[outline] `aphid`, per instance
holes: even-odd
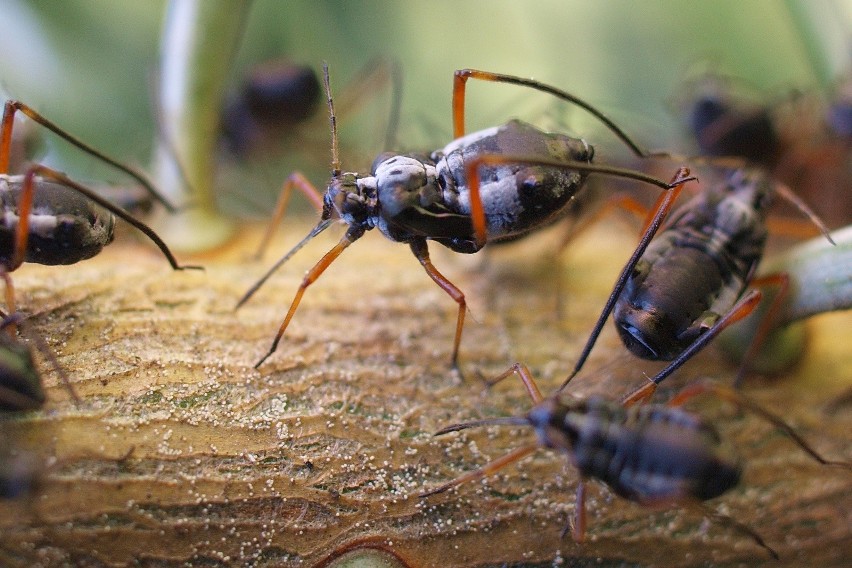
[[[742,473],[742,465],[723,444],[717,431],[700,417],[680,409],[658,404],[626,406],[596,396],[581,400],[572,399],[561,392],[547,398],[543,397],[526,367],[517,364],[498,379],[517,372],[535,405],[523,416],[493,418],[453,425],[438,431],[436,435],[487,425],[525,425],[534,428],[538,442],[524,445],[478,469],[462,475],[419,496],[427,497],[490,474],[528,455],[540,447],[553,448],[565,454],[580,474],[573,518],[566,531],[570,528],[576,541],[583,542],[586,528],[585,479],[597,479],[619,496],[646,506],[694,505],[721,495],[738,484]],[[751,410],[788,434],[803,450],[820,463],[850,468],[850,463],[829,461],[821,457],[785,422],[732,390],[700,382],[686,389],[669,404],[680,404],[701,393],[711,392],[743,408]],[[700,507],[704,514],[747,535],[777,559],[777,554],[756,532],[736,520]]]
[[[656,230],[649,227],[643,236],[643,240],[623,270],[589,339],[572,372],[564,382],[562,388],[579,372],[590,352],[610,312],[614,312],[615,325],[624,344],[634,354],[648,360],[685,361],[692,352],[687,348],[703,335],[716,332],[751,313],[760,298],[745,300],[742,295],[751,284],[773,284],[780,288],[774,302],[782,301],[787,279],[782,275],[754,279],[754,273],[762,256],[767,235],[766,214],[774,193],[779,193],[805,212],[831,242],[827,229],[789,189],[774,180],[761,167],[731,169],[723,182],[711,185],[673,212],[657,236],[648,241]],[[766,320],[751,347],[757,346],[770,320]],[[672,205],[670,200],[667,205],[658,207],[658,215]],[[649,384],[645,392],[649,397],[655,387]]]
[[[385,153],[375,159],[369,175],[341,171],[338,157],[336,123],[326,67],[325,81],[332,131],[332,177],[324,197],[320,222],[297,246],[278,261],[239,301],[237,308],[250,298],[278,267],[307,242],[327,228],[336,216],[349,226],[344,236],[306,275],[268,352],[254,366],[259,367],[275,350],[306,290],[348,246],[376,227],[391,241],[406,243],[431,278],[459,305],[451,362],[458,369],[458,353],[466,307],[465,295],[432,265],[426,241],[433,240],[457,252],[469,254],[479,251],[487,242],[517,238],[557,220],[591,173],[601,173],[643,181],[668,190],[691,179],[686,171],[671,184],[635,171],[592,164],[594,150],[588,142],[561,134],[545,132],[515,119],[504,125],[464,135],[464,99],[467,78],[520,85],[542,91],[578,105],[597,117],[638,156],[649,156],[605,116],[585,102],[557,88],[531,80],[473,70],[456,71],[453,98],[454,141],[429,155]],[[301,187],[306,192],[318,192],[312,187]],[[303,177],[292,184],[308,183]]]
[[[770,107],[734,95],[728,81],[714,74],[703,76],[693,86],[684,110],[685,120],[703,155],[723,157],[738,156],[771,169],[782,152],[783,143]]]
[[[3,447],[0,453],[0,499],[18,499],[32,494],[40,487],[40,472],[43,468],[35,454],[25,451],[13,451],[8,447]]]
[[[15,111],[20,111],[76,146],[132,176],[151,192],[152,196],[170,209],[175,209],[156,190],[145,176],[107,156],[70,135],[26,105],[17,101],[6,101],[0,138],[0,205],[3,215],[0,225],[0,271],[7,284],[7,309],[14,313],[14,291],[8,273],[13,272],[24,262],[52,265],[73,264],[96,255],[112,241],[116,215],[146,235],[160,249],[174,270],[197,269],[201,267],[179,265],[167,246],[152,229],[125,211],[63,174],[42,165],[31,165],[23,175],[8,175],[9,152]]]
[[[15,338],[15,326],[22,326],[24,317],[19,313],[8,315],[0,313],[0,378],[0,412],[14,412],[40,409],[46,401],[41,375],[33,357],[32,351],[28,345]],[[35,345],[45,360],[49,362],[75,402],[79,403],[80,399],[74,389],[68,376],[45,341],[27,329],[23,330],[31,344]]]
[[[831,223],[847,223],[852,213],[848,196],[848,189],[852,174],[850,158],[850,88],[848,80],[839,82],[835,93],[826,105],[815,96],[794,92],[777,101],[768,103],[752,100],[733,88],[733,79],[709,73],[692,83],[681,106],[685,122],[703,154],[709,156],[741,157],[770,171],[775,178],[791,187],[797,194],[813,203],[818,214]]]
[[[135,450],[135,445],[130,447],[125,453],[117,457],[88,452],[59,460],[52,458],[45,459],[40,452],[20,447],[16,444],[3,445],[0,449],[0,499],[20,499],[31,497],[42,488],[48,477],[48,473],[76,460],[87,459],[95,459],[107,461],[122,465],[130,459]]]
[[[13,338],[5,333],[0,333],[0,412],[33,410],[41,407],[46,399],[40,375],[29,347]],[[3,320],[0,329],[6,328],[15,321],[14,317],[6,316]]]
[[[296,139],[300,148],[311,143],[306,131],[317,122],[313,120],[321,102],[322,87],[315,71],[311,67],[297,64],[287,59],[277,59],[260,64],[250,69],[237,91],[225,104],[221,119],[222,129],[221,134],[225,148],[237,158],[245,159],[282,146],[292,148]],[[376,59],[369,62],[342,91],[336,102],[344,115],[375,95],[389,82],[393,85],[391,112],[386,142],[392,145],[398,120],[401,87],[399,70],[396,65],[383,59]]]
[[[320,104],[321,86],[314,70],[307,66],[298,65],[286,60],[277,60],[255,67],[244,80],[237,94],[226,103],[222,116],[222,136],[227,147],[233,154],[243,157],[270,138],[279,138],[278,132],[292,127],[312,115]]]

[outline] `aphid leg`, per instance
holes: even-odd
[[[776,192],[793,205],[805,216],[809,219],[814,226],[819,230],[832,245],[836,244],[830,234],[829,230],[822,221],[802,199],[791,189],[785,184],[776,181],[774,188]]]
[[[12,149],[12,137],[14,121],[15,108],[11,101],[7,101],[4,107],[4,111],[2,119],[0,123],[0,174],[8,174]]]
[[[259,368],[265,361],[269,357],[274,353],[290,321],[296,310],[307,287],[317,280],[326,269],[350,244],[356,240],[363,234],[363,229],[359,234],[352,234],[348,231],[335,246],[320,259],[306,274],[298,290],[269,350],[254,366],[255,369]]]
[[[712,522],[724,526],[750,538],[759,546],[768,552],[773,559],[778,560],[780,558],[777,552],[767,544],[764,538],[757,532],[746,524],[738,521],[732,517],[718,512],[699,502],[690,501],[685,503],[681,503],[681,506],[694,510]]]
[[[12,255],[7,266],[0,267],[6,286],[5,294],[7,311],[11,314],[16,313],[15,290],[14,285],[9,273],[17,269],[24,262],[29,233],[30,215],[32,208],[33,197],[32,182],[32,176],[29,172],[25,180],[24,188],[19,198],[18,207],[18,221],[14,236]],[[16,331],[14,321],[9,328],[10,333],[14,336]],[[7,119],[4,112],[4,124]]]
[[[478,469],[462,475],[432,490],[419,494],[418,497],[423,498],[436,494],[444,492],[452,488],[467,482],[490,475],[510,464],[523,458],[532,453],[540,447],[536,444],[530,444],[520,447],[492,461]]]
[[[254,256],[255,260],[261,258],[265,251],[278,225],[284,216],[294,187],[300,191],[317,211],[321,213],[323,209],[323,198],[321,194],[311,182],[301,173],[297,171],[290,174],[283,185],[278,198],[272,218],[270,220],[261,242]]]
[[[587,524],[586,493],[586,486],[584,478],[581,476],[578,481],[573,515],[569,519],[562,531],[560,537],[564,538],[567,532],[571,532],[573,540],[578,543],[584,543]]]
[[[752,279],[751,286],[775,286],[777,290],[767,308],[759,314],[761,320],[744,355],[733,384],[737,387],[741,386],[743,380],[749,369],[749,364],[757,355],[764,344],[769,332],[773,329],[777,315],[787,297],[789,290],[789,277],[782,273]]]
[[[7,270],[11,272],[15,270],[24,262],[29,234],[30,216],[32,209],[34,185],[34,177],[39,166],[36,166],[29,169],[25,175],[24,182],[20,195],[18,205],[18,221],[15,233],[13,253]],[[8,305],[9,313],[14,313],[14,306]]]
[[[531,373],[526,365],[516,362],[508,369],[496,377],[485,381],[488,387],[493,386],[499,382],[513,374],[515,374],[522,380],[534,404],[537,404],[543,401],[543,397]]]
[[[480,193],[480,175],[479,168],[484,165],[515,164],[519,163],[544,166],[560,167],[584,172],[615,176],[647,183],[665,190],[673,190],[680,187],[687,182],[698,180],[694,176],[690,176],[689,168],[682,167],[676,173],[671,182],[667,182],[635,170],[567,160],[559,160],[530,156],[494,154],[482,154],[465,162],[465,170],[470,196],[470,211],[476,242],[480,247],[484,245],[487,237],[486,230],[486,221]]]
[[[852,469],[852,462],[828,460],[824,458],[796,432],[794,428],[780,417],[769,411],[732,388],[704,381],[698,381],[683,388],[667,405],[672,406],[680,406],[695,396],[710,393],[738,407],[752,412],[782,431],[806,453],[819,463],[825,465],[839,466],[848,469]]]
[[[555,255],[558,259],[568,247],[574,241],[584,232],[603,218],[611,213],[615,208],[628,212],[640,220],[647,220],[649,209],[627,194],[615,194],[606,199],[602,206],[591,213],[572,223],[566,225],[566,229],[556,247]],[[554,311],[557,320],[563,319],[565,312],[563,301],[562,271],[557,271],[555,275],[556,301]]]
[[[652,154],[642,149],[622,130],[610,119],[597,109],[585,101],[567,92],[537,81],[514,76],[471,69],[462,69],[455,72],[454,76],[453,99],[453,112],[454,138],[458,138],[464,135],[464,109],[466,82],[468,78],[472,78],[486,81],[507,83],[534,89],[551,95],[581,107],[599,120],[631,150],[637,157],[647,157],[653,155],[666,155],[658,153]]]
[[[682,189],[683,185],[676,185],[671,191],[667,191],[659,196],[653,215],[648,218],[639,243],[622,270],[604,307],[572,371],[559,388],[559,390],[563,390],[582,368],[618,299],[636,265],[639,261],[668,214]],[[687,176],[689,172],[687,168],[680,168],[673,178],[672,184]]]
[[[437,270],[431,262],[426,239],[422,238],[411,239],[409,243],[412,252],[435,283],[443,290],[458,304],[458,314],[452,355],[451,364],[454,369],[459,370],[458,357],[466,310],[466,300],[463,292]]]
[[[470,75],[470,70],[458,70],[454,73],[452,107],[453,113],[453,138],[457,139],[465,135],[465,122],[464,118],[465,110],[465,104],[466,82]]]
[[[762,298],[762,293],[758,290],[751,290],[732,307],[730,311],[721,318],[701,335],[688,347],[662,370],[645,384],[632,392],[622,399],[622,405],[629,406],[646,401],[652,397],[661,382],[679,368],[694,355],[709,343],[720,332],[726,327],[738,321],[751,313]]]
[[[0,266],[0,276],[5,282],[5,295],[6,307],[9,314],[16,314],[14,284],[10,274],[4,267]],[[4,319],[2,327],[7,330],[13,338],[16,334],[16,320],[12,319],[8,322]],[[3,318],[11,317],[3,314]]]
[[[22,102],[9,100],[5,103],[0,136],[0,174],[8,173],[12,131],[15,111],[20,111],[32,120],[43,126],[68,142],[104,162],[118,169],[131,177],[141,184],[149,193],[152,197],[162,204],[170,212],[176,212],[176,207],[165,198],[155,187],[153,183],[145,174],[110,157],[72,135],[44,117],[32,108]]]
[[[617,209],[625,211],[644,221],[647,227],[649,209],[628,194],[615,194],[606,199],[602,206],[598,207],[594,212],[584,216],[582,220],[572,225],[570,229],[562,238],[557,248],[558,252],[557,254],[568,248],[568,245],[589,228],[597,223],[603,218],[611,214],[613,210]]]
[[[144,234],[158,247],[174,270],[184,270],[188,269],[203,270],[203,267],[194,265],[180,265],[163,240],[147,225],[134,217],[124,210],[82,185],[72,180],[62,173],[41,165],[33,165],[25,174],[21,197],[21,204],[27,199],[31,200],[34,187],[34,179],[37,175],[56,182],[76,191],[134,227]],[[29,213],[25,216],[20,212],[19,233],[26,217],[28,223]],[[23,253],[17,249],[22,246],[16,242],[16,258],[20,255],[23,261]],[[19,205],[19,211],[23,212],[23,205]]]
[[[820,234],[819,230],[812,225],[798,219],[784,217],[782,216],[769,216],[766,220],[766,225],[769,232],[774,235],[779,235],[795,239],[802,240],[810,239]]]

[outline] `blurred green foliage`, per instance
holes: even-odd
[[[840,0],[818,2],[761,0],[671,1],[646,2],[545,0],[534,2],[499,0],[458,2],[454,0],[402,3],[383,0],[304,2],[254,1],[233,74],[235,84],[242,71],[259,61],[282,56],[319,67],[320,61],[329,61],[334,88],[341,87],[370,57],[385,56],[398,60],[405,74],[401,140],[405,147],[435,148],[450,139],[451,74],[455,68],[472,67],[534,77],[578,94],[602,108],[649,147],[671,147],[679,143],[680,127],[666,101],[675,96],[685,76],[698,65],[709,65],[744,79],[769,98],[791,88],[826,89],[835,76],[849,72],[852,1]],[[130,161],[146,164],[155,134],[152,94],[156,87],[159,39],[166,1],[116,2],[109,0],[0,0],[5,26],[0,38],[0,75],[6,95],[28,102],[78,135]],[[533,119],[543,106],[553,104],[546,96],[497,85],[474,85],[470,92],[469,129],[501,123],[512,116]],[[578,112],[569,112],[570,130],[591,138],[599,129]],[[363,141],[356,129],[344,134],[350,144],[363,143],[365,156],[380,150],[375,139]],[[62,149],[58,165],[77,158],[77,151]],[[605,138],[604,150],[619,145]],[[79,175],[88,175],[87,164]]]

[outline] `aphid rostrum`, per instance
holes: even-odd
[[[149,190],[151,195],[170,210],[175,210],[159,193],[144,175],[107,156],[69,134],[25,104],[17,101],[6,101],[0,135],[0,206],[4,216],[0,223],[0,271],[7,284],[7,309],[14,313],[14,290],[8,273],[13,272],[24,262],[52,265],[73,264],[96,255],[113,240],[115,217],[120,218],[146,235],[160,249],[174,270],[197,269],[201,267],[180,265],[161,238],[148,226],[117,206],[62,173],[42,165],[31,165],[23,175],[8,175],[9,155],[15,111],[19,111],[76,146],[133,177]]]
[[[724,444],[715,428],[695,414],[673,407],[701,393],[710,392],[745,409],[751,410],[783,431],[808,454],[821,464],[851,468],[849,463],[826,460],[817,453],[783,420],[730,389],[705,383],[697,383],[686,388],[670,404],[624,405],[595,396],[582,400],[571,398],[561,391],[548,398],[543,397],[526,367],[517,364],[500,378],[516,372],[523,381],[535,405],[523,416],[492,418],[453,425],[440,430],[437,435],[488,425],[515,425],[532,426],[538,441],[521,446],[509,453],[421,495],[427,497],[493,473],[542,447],[554,449],[566,455],[579,474],[574,515],[566,530],[571,529],[573,538],[582,543],[586,533],[585,481],[592,479],[602,482],[619,496],[642,505],[657,507],[675,505],[696,507],[705,515],[748,536],[777,559],[777,554],[758,533],[736,519],[711,511],[700,503],[721,495],[741,482],[742,464]]]
[[[610,312],[622,341],[632,353],[647,360],[684,361],[691,356],[689,347],[705,334],[714,335],[724,327],[748,315],[760,300],[743,296],[749,286],[757,284],[778,286],[779,291],[773,302],[782,301],[786,283],[784,275],[767,276],[755,281],[754,274],[762,256],[767,236],[766,218],[773,196],[778,193],[793,203],[811,219],[831,242],[828,231],[817,217],[785,186],[775,181],[764,169],[757,167],[743,167],[728,170],[724,181],[706,186],[695,196],[674,211],[653,240],[648,240],[656,230],[649,227],[643,236],[643,240],[621,273],[597,323],[572,372],[564,382],[562,388],[579,372],[587,358]],[[770,320],[765,320],[752,345],[757,347]],[[651,396],[654,386],[649,382],[643,395]]]
[[[464,135],[465,84],[469,78],[520,85],[542,91],[580,106],[600,120],[639,156],[649,156],[601,112],[571,94],[533,80],[473,70],[460,70],[455,73],[453,101],[454,141],[429,155],[385,153],[375,159],[369,175],[341,171],[338,157],[336,123],[326,67],[325,81],[332,128],[332,178],[324,195],[321,221],[300,243],[280,259],[239,301],[238,308],[285,262],[309,240],[327,228],[335,217],[349,225],[345,235],[305,276],[268,352],[254,366],[259,367],[275,350],[306,290],[347,247],[375,227],[391,241],[406,243],[431,278],[459,305],[451,361],[456,369],[466,307],[465,295],[432,265],[427,243],[431,239],[457,252],[469,254],[480,250],[489,241],[517,238],[557,220],[591,173],[602,173],[646,182],[667,190],[693,179],[686,174],[671,184],[635,171],[593,164],[594,148],[586,141],[561,134],[544,132],[516,119],[504,125]]]

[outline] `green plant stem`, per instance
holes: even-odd
[[[214,191],[217,141],[221,108],[231,62],[239,44],[250,3],[246,0],[174,0],[169,4],[161,46],[161,81],[159,87],[159,108],[161,115],[161,131],[156,158],[156,169],[161,187],[174,201],[190,205],[184,213],[163,219],[158,228],[175,248],[187,251],[201,251],[222,244],[232,235],[234,228],[231,222],[217,213]]]
[[[789,279],[789,289],[783,303],[775,316],[774,329],[767,338],[760,357],[779,367],[795,360],[804,349],[805,334],[793,324],[810,317],[824,313],[852,309],[852,225],[831,233],[836,245],[832,245],[822,236],[791,248],[783,253],[764,262],[760,273],[766,275],[785,273]],[[744,322],[728,329],[719,337],[719,344],[734,357],[742,355],[743,347],[748,345],[771,302],[775,290],[767,290],[769,297],[765,297],[755,312]]]

